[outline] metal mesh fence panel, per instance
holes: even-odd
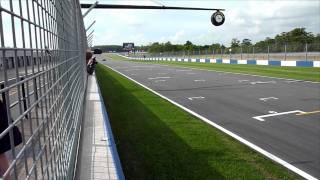
[[[0,52],[0,100],[5,107],[0,110],[6,114],[1,120],[5,119],[7,126],[0,133],[1,147],[9,146],[9,150],[0,155],[1,164],[5,155],[9,161],[9,167],[0,169],[0,178],[9,179],[71,179],[73,174],[82,115],[87,76],[85,72],[85,51],[87,44],[79,0],[2,0],[0,6],[0,41],[1,45]],[[17,127],[21,134],[22,143],[18,145],[14,143]],[[8,144],[3,143],[6,137],[10,139]]]
[[[177,51],[165,51],[157,53],[138,53],[126,53],[131,56],[136,57],[170,57],[174,58],[178,57],[187,58],[201,58],[226,59],[249,60],[270,60],[293,61],[293,60],[300,61],[320,61],[320,43],[316,42],[317,43],[301,43],[273,44],[265,45],[267,44],[247,45],[241,45],[237,47],[221,47],[217,48],[197,49]]]

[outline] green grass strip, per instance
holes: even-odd
[[[109,116],[118,151],[126,179],[128,179],[197,179],[299,179],[296,175],[281,166],[276,164],[225,134],[191,115],[163,99],[99,63],[96,69],[96,73],[98,81]]]
[[[136,60],[136,62],[154,63],[161,64],[170,65],[180,67],[186,67],[204,69],[221,71],[230,72],[244,73],[248,74],[259,75],[284,78],[302,80],[320,82],[320,68],[306,67],[283,67],[275,66],[253,65],[231,64],[202,63],[190,62],[185,62],[163,61],[146,61]],[[114,60],[128,60],[128,59],[118,56],[114,54],[105,54],[103,55]]]

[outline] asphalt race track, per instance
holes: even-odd
[[[170,99],[195,112],[241,137],[280,158],[290,164],[315,177],[320,179],[320,83],[316,83],[283,79],[212,71],[173,67],[171,66],[122,61],[115,61],[107,59],[107,61],[98,61],[120,72]]]

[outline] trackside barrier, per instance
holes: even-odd
[[[246,60],[228,59],[218,59],[220,58],[214,59],[189,59],[187,60],[183,58],[175,58],[174,57],[175,61],[192,62],[212,63],[223,64],[240,64],[259,65],[279,66],[287,66],[306,67],[320,67],[320,61],[307,61],[303,60],[291,61],[269,60],[260,60],[250,59]],[[164,61],[169,61],[174,58],[169,57],[163,58],[141,58],[124,56],[120,54],[119,55],[128,59],[135,60],[149,60],[154,59]]]

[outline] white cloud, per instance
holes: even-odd
[[[183,39],[185,38],[184,36],[186,35],[185,30],[179,30],[179,31],[174,34],[174,35],[169,37],[169,40],[173,42],[174,43],[182,43]]]

